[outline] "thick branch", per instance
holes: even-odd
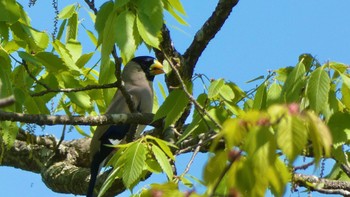
[[[161,125],[156,122],[152,123],[153,117],[154,115],[150,113],[140,114],[142,113],[122,114],[109,114],[94,116],[77,116],[57,115],[27,114],[8,112],[0,111],[0,121],[7,121],[27,123],[33,123],[39,125],[88,125],[92,126],[97,125],[120,124],[130,123],[157,126]]]
[[[339,194],[345,196],[349,196],[350,194],[350,182],[337,180],[333,180],[322,178],[316,177],[318,176],[299,174],[294,174],[294,175],[293,179],[295,183],[301,186],[308,188],[313,191],[316,191],[321,193],[330,194]]]
[[[211,16],[197,32],[191,44],[184,54],[185,63],[184,74],[184,78],[188,79],[192,77],[194,68],[198,60],[202,53],[205,49],[208,44],[215,36],[219,31],[224,24],[226,20],[230,14],[232,10],[237,4],[239,0],[220,0],[217,5],[215,10]]]

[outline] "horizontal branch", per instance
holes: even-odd
[[[94,126],[98,125],[119,124],[138,124],[151,125],[157,127],[162,125],[156,122],[152,123],[154,115],[152,113],[148,113],[140,114],[142,113],[120,114],[109,114],[94,116],[77,116],[57,115],[27,114],[8,112],[0,111],[0,121],[7,121],[27,123],[31,123],[39,125],[87,125]]]
[[[11,105],[15,102],[15,99],[13,95],[5,98],[1,98],[0,101],[0,108],[5,107]]]
[[[315,191],[326,194],[339,194],[345,196],[350,196],[350,182],[337,180],[332,180],[311,175],[298,174],[296,173],[293,178],[294,182],[298,185],[308,188],[313,191]]]
[[[43,91],[31,94],[31,96],[35,97],[38,96],[42,96],[49,93],[53,93],[66,92],[64,93],[75,92],[84,91],[96,89],[101,89],[116,88],[116,82],[107,84],[99,85],[88,85],[84,87],[76,88],[68,88],[56,89],[52,89],[47,87],[47,89]]]

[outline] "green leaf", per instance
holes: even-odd
[[[8,151],[11,147],[12,147],[16,139],[17,135],[17,134],[19,130],[15,122],[5,121],[1,121],[0,124],[1,131],[0,136]]]
[[[330,79],[327,73],[326,73],[321,66],[311,73],[308,84],[307,88],[307,92],[308,98],[310,102],[310,107],[317,113],[321,112],[321,111],[326,105],[328,101],[328,94],[330,90]]]
[[[281,85],[279,85],[275,80],[275,82],[271,84],[270,88],[268,89],[267,94],[266,102],[267,106],[271,106],[272,104],[279,103],[280,101],[282,89]]]
[[[75,92],[67,93],[67,95],[72,102],[73,103],[84,109],[89,109],[93,106],[91,106],[90,96],[85,92],[81,92],[83,91],[79,92]]]
[[[46,106],[45,102],[39,97],[33,97],[27,96],[25,99],[24,105],[27,110],[29,114],[50,114],[50,112]]]
[[[41,65],[45,66],[48,71],[51,72],[55,72],[53,73],[59,72],[63,70],[68,70],[67,66],[64,63],[62,59],[52,53],[46,52],[40,52],[35,55],[35,58],[39,61]],[[34,63],[33,61],[32,63]]]
[[[208,98],[211,99],[215,98],[218,95],[225,84],[225,83],[224,79],[220,78],[222,79],[219,79],[212,81],[208,89]]]
[[[222,151],[218,151],[213,157],[211,157],[205,167],[203,174],[203,178],[206,185],[207,186],[209,186],[216,182],[223,170],[225,169],[227,161],[227,157],[226,152]]]
[[[98,196],[98,197],[102,197],[112,185],[117,177],[118,174],[120,170],[120,168],[113,168],[112,172],[109,175],[105,181],[100,189]]]
[[[153,145],[152,147],[152,151],[157,161],[161,167],[162,169],[166,174],[169,180],[172,180],[173,174],[172,168],[168,160],[168,159],[162,150],[157,146]]]
[[[133,185],[137,182],[141,175],[144,167],[145,166],[146,154],[147,150],[144,144],[143,144],[139,142],[133,144],[126,150],[124,154],[127,155],[125,159],[125,164],[123,174],[123,182],[125,186],[126,187],[130,189],[132,185]]]
[[[277,128],[277,136],[276,134],[277,139],[277,143],[279,147],[280,147],[282,151],[287,157],[291,164],[292,163],[293,163],[297,156],[301,153],[305,146],[307,142],[307,128],[305,127],[305,123],[299,119],[295,116],[285,115],[286,116],[279,121]]]
[[[138,31],[144,42],[150,46],[157,48],[159,48],[160,38],[159,39],[160,33],[160,31],[163,25],[163,9],[162,4],[160,0],[147,0],[149,1],[138,0],[137,3],[137,21],[136,19]]]
[[[129,0],[117,0],[115,3],[114,7],[117,8],[121,7],[125,5],[131,1]]]
[[[184,9],[182,4],[181,4],[180,0],[167,0],[171,5],[171,6],[179,12],[184,15],[186,15],[185,9]]]
[[[175,158],[171,151],[172,150],[168,147],[170,146],[174,148],[178,148],[176,146],[171,143],[168,142],[152,136],[146,136],[149,137],[151,139],[153,139],[159,146],[166,155],[173,160],[175,160]]]
[[[97,46],[102,43],[103,37],[103,33],[105,28],[106,22],[110,15],[113,10],[114,5],[113,1],[108,1],[102,5],[99,10],[96,16],[95,29],[97,30],[98,34],[98,42]]]
[[[117,11],[113,10],[107,19],[106,23],[104,27],[103,34],[102,46],[101,53],[101,66],[104,65],[109,64],[110,55],[117,38],[118,26],[117,21],[119,17],[119,15]]]
[[[264,83],[260,85],[257,90],[255,95],[254,100],[253,107],[251,108],[258,110],[265,109],[266,107],[266,102],[267,98],[266,87],[265,83]]]
[[[337,112],[332,115],[328,123],[328,126],[332,135],[333,143],[333,145],[336,149],[337,148],[342,145],[348,143],[350,139],[350,114],[348,113]]]
[[[81,43],[75,40],[70,39],[66,45],[67,50],[68,50],[71,55],[74,62],[75,62],[81,57],[82,51],[82,47]]]
[[[164,100],[165,99],[166,99],[167,96],[165,90],[163,86],[159,81],[158,84],[159,90]]]
[[[286,188],[286,185],[291,178],[290,173],[286,165],[280,159],[276,159],[274,165],[270,167],[267,171],[267,175],[266,178],[268,179],[269,183],[272,186],[270,187],[272,194],[273,192],[274,196],[283,196],[284,193]]]
[[[165,123],[164,128],[166,128],[170,125],[176,122],[180,117],[182,113],[185,109],[186,108],[188,103],[189,103],[189,98],[188,100],[187,96],[183,90],[178,89],[171,92],[164,102],[160,107],[154,117],[154,120],[157,120],[161,118],[166,117],[165,119]]]
[[[63,19],[67,19],[71,17],[73,17],[71,16],[75,13],[75,9],[76,5],[75,3],[73,4],[71,4],[67,6],[61,10],[57,17],[62,20]]]
[[[74,60],[73,61],[72,56],[68,50],[59,40],[55,40],[52,44],[55,49],[57,52],[61,57],[65,64],[70,70],[71,74],[76,75],[82,74],[80,69],[76,66]]]
[[[77,40],[78,30],[78,14],[75,12],[68,20],[67,28],[66,33],[66,38],[65,40],[67,44],[70,40],[75,41]]]
[[[76,62],[77,67],[79,68],[83,68],[91,58],[94,54],[94,52],[89,52],[91,53],[84,54],[81,56],[79,58]]]
[[[322,157],[329,157],[330,155],[332,143],[332,136],[327,126],[322,122],[318,116],[311,112],[307,110],[305,114],[308,119],[308,122],[309,134],[312,144],[312,148],[314,155],[316,165],[318,165],[318,163]]]
[[[304,64],[300,63],[291,71],[286,80],[282,89],[282,94],[284,98],[284,101],[289,102],[287,103],[294,102],[298,102],[300,99],[302,95],[304,87],[305,87],[305,81],[304,76],[306,71],[305,68]]]
[[[17,21],[19,19],[20,15],[20,11],[19,6],[15,0],[0,0],[0,21],[4,21],[9,23],[13,23]]]
[[[119,14],[119,15],[115,22],[117,23],[118,31],[116,31],[116,42],[118,46],[121,51],[122,59],[123,57],[123,62],[129,62],[129,60],[133,57],[137,47],[136,42],[134,38],[133,33],[135,21],[135,15],[133,12],[126,10]]]
[[[180,24],[188,26],[188,23],[175,11],[173,7],[169,2],[170,1],[165,0],[164,2],[163,0],[164,5],[164,9],[166,9]],[[185,15],[184,13],[183,15]]]
[[[229,85],[225,84],[224,84],[222,88],[221,88],[219,93],[222,98],[227,101],[232,101],[235,97],[234,91],[232,89]]]

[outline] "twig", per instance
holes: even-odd
[[[22,60],[22,63],[18,62],[18,63],[22,64],[30,77],[38,84],[42,86],[48,90],[52,89],[46,84],[41,82],[37,79],[36,78],[30,71],[27,64],[25,60]]]
[[[198,112],[202,114],[202,115],[206,115],[215,125],[217,128],[222,129],[222,126],[212,118],[210,114],[203,108],[189,92],[186,87],[185,83],[182,78],[177,68],[176,67],[168,57],[165,53],[164,55],[165,59],[169,62],[169,64],[175,72],[175,73],[177,77],[180,82],[182,88],[185,93],[189,99],[195,106],[198,110]]]
[[[5,98],[0,99],[0,108],[5,107],[11,105],[15,102],[15,99],[13,95],[10,96]]]
[[[63,126],[63,127],[61,136],[59,142],[57,144],[56,148],[55,148],[57,152],[59,149],[59,147],[63,141],[65,137],[66,125]]]
[[[188,173],[188,170],[189,172],[191,166],[194,161],[195,157],[198,153],[201,147],[201,144],[203,140],[201,139],[198,143],[198,144],[191,157],[191,158],[186,166],[186,167],[183,173],[181,174],[183,175],[187,173]]]
[[[300,166],[297,166],[292,169],[295,171],[300,170],[304,170],[313,165],[314,165],[314,161],[311,161],[311,162],[304,164]]]
[[[84,87],[78,88],[71,88],[53,89],[49,88],[49,89],[39,92],[31,94],[31,96],[35,97],[40,96],[42,96],[46,94],[51,93],[66,92],[64,93],[75,92],[84,91],[88,90],[99,89],[116,88],[117,84],[116,82],[107,84],[99,85],[88,85]]]

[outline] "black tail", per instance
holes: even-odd
[[[99,169],[101,161],[100,160],[99,154],[96,154],[93,158],[92,162],[91,163],[91,170],[90,168],[91,175],[88,189],[86,197],[94,197],[94,188],[96,183],[98,172],[99,174]]]

